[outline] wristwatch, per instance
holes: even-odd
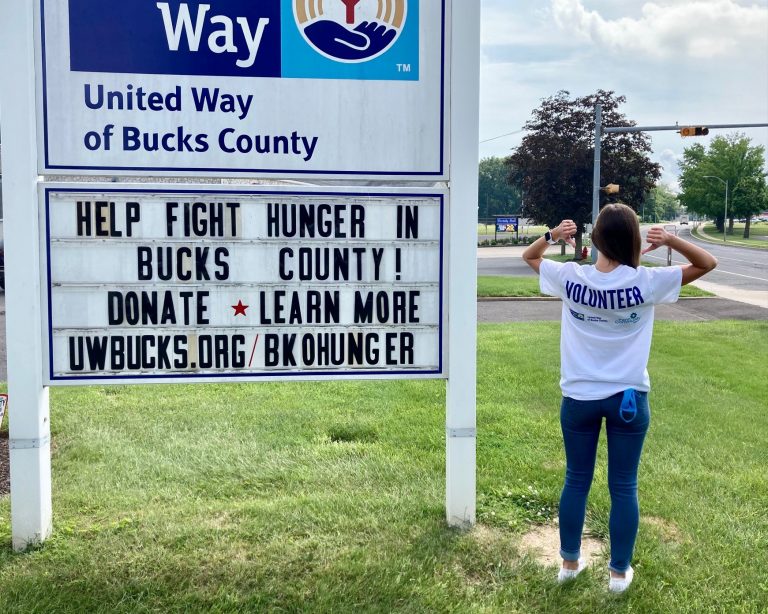
[[[546,231],[548,232],[545,232],[544,237],[547,243],[551,245],[555,245],[559,242],[558,241],[553,239],[552,234],[550,231]]]

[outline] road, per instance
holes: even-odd
[[[680,236],[706,249],[718,259],[718,268],[701,280],[697,281],[694,285],[722,297],[768,308],[768,250],[761,250],[722,245],[702,241],[691,236],[689,226],[678,227]],[[502,247],[500,248],[482,248],[478,250],[478,275],[500,275],[505,276],[534,275],[529,267],[523,262],[521,257],[524,247]],[[666,263],[667,255],[663,247],[646,255],[642,258],[649,263],[662,264]],[[673,251],[673,264],[684,264],[686,261]],[[560,246],[548,248],[548,253],[555,254],[560,253]],[[644,234],[651,226],[643,227]]]
[[[768,308],[768,250],[751,249],[702,241],[693,236],[689,227],[679,227],[679,236],[704,248],[718,259],[718,267],[695,284],[703,289],[711,291],[720,296],[724,296]],[[650,262],[665,263],[667,256],[660,249],[645,256]],[[673,251],[673,264],[684,264],[686,261]]]

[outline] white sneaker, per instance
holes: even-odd
[[[578,566],[576,570],[566,569],[562,567],[559,571],[557,580],[559,584],[575,578],[586,568],[586,564],[583,559],[579,558],[578,561]]]
[[[614,577],[609,573],[609,592],[622,593],[629,587],[633,580],[634,572],[633,568],[631,566],[626,570],[624,578]]]

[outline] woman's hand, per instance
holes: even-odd
[[[573,237],[577,232],[577,227],[573,220],[567,219],[562,221],[557,227],[551,230],[551,234],[554,240],[563,240],[568,244],[575,247],[576,243]]]
[[[656,249],[661,246],[669,245],[670,240],[675,236],[660,227],[652,227],[647,234],[646,240],[650,245],[640,253],[645,254]]]
[[[544,254],[549,246],[544,236],[542,236],[528,246],[524,251],[522,255],[524,261],[538,274]],[[556,227],[549,231],[553,240],[557,241],[562,240],[575,247],[575,242],[571,236],[577,232],[577,225],[571,220],[564,220]]]

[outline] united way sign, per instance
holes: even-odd
[[[43,282],[48,341],[45,379],[49,384],[210,380],[444,377],[444,235],[447,222],[445,191],[418,189],[338,189],[302,191],[287,189],[175,189],[154,185],[118,189],[114,184],[47,185],[41,188],[41,261],[45,263]]]
[[[38,20],[40,47],[39,167],[42,174],[131,174],[136,175],[345,177],[359,179],[448,179],[446,98],[450,71],[445,56],[450,13],[445,0],[192,0],[105,2],[101,0],[40,0]]]

